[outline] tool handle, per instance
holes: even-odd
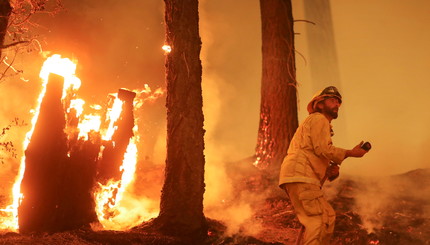
[[[372,147],[370,142],[366,142],[362,144],[361,147],[363,149],[367,151],[369,151]]]

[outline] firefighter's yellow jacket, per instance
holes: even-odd
[[[333,146],[331,138],[332,134],[331,126],[329,121],[323,114],[316,112],[309,115],[296,131],[292,139],[286,156],[281,166],[279,184],[280,186],[285,183],[301,182],[319,185],[325,174],[326,168],[329,166],[330,160],[340,165],[344,158],[347,150]]]

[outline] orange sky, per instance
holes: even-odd
[[[360,1],[345,0],[331,1],[332,17],[340,81],[336,81],[344,98],[339,119],[332,121],[336,131],[334,143],[341,147],[350,148],[362,140],[369,141],[374,145],[372,150],[364,159],[348,159],[342,167],[344,173],[364,175],[385,175],[399,173],[413,169],[430,167],[429,157],[430,139],[430,116],[425,99],[430,91],[430,64],[428,60],[430,56],[430,32],[428,32],[430,4],[425,0],[417,1]],[[209,127],[207,141],[216,143],[207,147],[217,149],[221,144],[223,149],[216,151],[233,158],[252,154],[255,144],[259,107],[259,91],[261,72],[259,5],[258,1],[225,1],[201,1],[201,33],[203,44],[204,85],[211,89],[204,92],[206,97],[206,123]],[[306,105],[314,93],[311,84],[320,84],[320,89],[333,83],[329,81],[312,81],[310,73],[306,23],[295,23],[296,41],[296,48],[308,61],[296,55],[297,77],[299,84],[299,121],[303,120],[307,114]],[[293,0],[293,15],[295,19],[306,19],[303,7],[303,1]],[[218,104],[208,97],[214,97],[213,86],[220,99]],[[318,63],[324,67],[327,60],[321,59]]]
[[[332,16],[340,81],[336,81],[344,98],[339,119],[333,121],[336,133],[333,143],[343,147],[352,147],[361,140],[370,140],[373,144],[373,150],[363,159],[348,159],[342,167],[344,173],[365,175],[372,174],[392,174],[418,168],[429,168],[430,129],[430,114],[427,109],[430,77],[430,47],[430,34],[428,30],[430,4],[424,0],[397,0],[363,1],[343,0],[331,2]],[[107,93],[116,91],[119,87],[138,88],[148,82],[152,87],[164,86],[164,57],[161,48],[164,42],[163,1],[140,1],[134,0],[120,3],[112,0],[100,2],[78,2],[74,0],[64,0],[66,11],[54,17],[41,17],[40,40],[44,50],[51,50],[78,59],[78,76],[83,80],[81,95],[96,102],[104,99]],[[207,161],[214,159],[237,160],[253,155],[257,137],[261,73],[261,32],[258,0],[200,0],[200,32],[202,39],[203,84]],[[36,97],[38,65],[43,61],[39,58],[29,57],[17,60],[30,82],[24,83],[15,77],[1,87],[2,91],[8,91],[8,96],[2,96],[0,115],[2,122],[16,116],[24,117]],[[309,63],[296,55],[297,77],[299,84],[299,120],[302,121],[307,114],[305,108],[313,93],[312,84],[320,84],[322,88],[332,82],[311,80]],[[306,23],[296,23],[296,50],[309,60]],[[293,0],[294,19],[306,19],[301,0]],[[320,60],[320,65],[325,67],[325,60]]]
[[[338,119],[346,124],[345,132],[339,132],[335,140],[341,145],[350,146],[362,139],[372,141],[374,148],[365,158],[349,160],[344,164],[344,172],[375,175],[397,173],[417,168],[430,168],[429,156],[430,140],[430,113],[427,108],[428,103],[425,99],[430,91],[430,58],[430,33],[427,28],[430,23],[430,3],[424,0],[404,1],[399,0],[361,1],[344,0],[331,2],[335,38],[342,92],[345,98],[341,113],[345,111],[346,117]],[[298,61],[298,78],[306,83],[308,68],[301,66]],[[298,37],[298,49],[303,39]],[[297,12],[296,19],[301,13]]]

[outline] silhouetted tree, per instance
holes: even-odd
[[[292,8],[291,0],[260,0],[262,31],[262,75],[261,98],[260,119],[256,151],[256,161],[258,167],[270,170],[277,170],[286,154],[289,143],[298,125],[296,88],[295,67],[294,38]]]

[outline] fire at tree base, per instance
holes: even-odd
[[[25,170],[21,184],[22,201],[18,209],[19,232],[23,233],[34,232],[54,232],[70,230],[88,227],[99,220],[96,210],[94,193],[97,188],[97,182],[104,184],[113,181],[121,184],[121,176],[124,170],[120,168],[133,133],[134,122],[133,111],[133,100],[136,93],[122,89],[119,90],[119,99],[123,100],[121,113],[115,124],[116,129],[111,140],[102,140],[100,133],[95,131],[90,131],[86,139],[78,137],[77,121],[76,111],[64,109],[67,102],[62,98],[64,83],[64,77],[54,74],[50,74],[46,87],[46,91],[40,106],[38,118],[29,144],[25,152]],[[106,209],[115,204],[117,192],[114,191],[105,205]],[[110,216],[108,211],[106,216]]]

